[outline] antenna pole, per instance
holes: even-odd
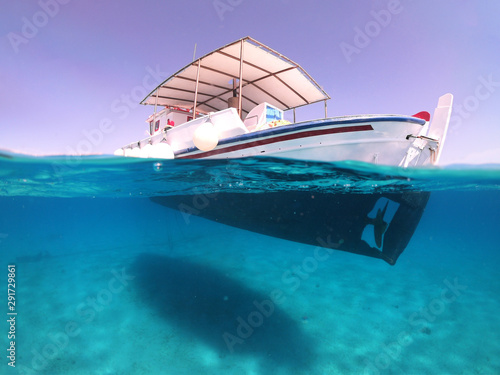
[[[195,94],[194,98],[193,115],[193,119],[196,119],[197,100],[198,95],[199,79],[201,63],[201,60],[198,60],[197,74],[196,79]]]
[[[244,44],[243,45],[243,40],[241,40],[240,49],[240,58],[239,79],[239,96],[238,109],[238,113],[241,119],[242,113],[242,94],[243,74],[243,64],[244,52],[243,48]]]
[[[195,43],[194,48],[193,57],[193,61],[192,59],[193,63],[195,61],[195,57],[196,53],[197,43]]]

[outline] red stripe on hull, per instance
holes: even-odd
[[[350,126],[334,128],[315,130],[300,132],[259,140],[252,141],[247,143],[241,144],[199,153],[191,155],[179,156],[178,158],[190,159],[207,157],[224,153],[231,152],[253,147],[301,138],[324,135],[329,134],[344,133],[364,131],[369,131],[374,129],[371,125],[362,125],[358,126]]]

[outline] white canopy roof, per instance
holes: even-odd
[[[328,95],[301,66],[270,48],[249,37],[246,37],[211,52],[189,64],[167,79],[148,95],[140,104],[170,106],[193,109],[196,96],[196,111],[205,113],[221,110],[228,107],[228,99],[233,96],[233,80],[237,81],[235,93],[239,91],[240,66],[242,75],[242,111],[247,113],[254,107],[263,102],[267,102],[283,110],[294,108],[331,98]]]

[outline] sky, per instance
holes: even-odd
[[[328,105],[328,116],[375,113],[411,115],[423,110],[433,112],[439,96],[449,92],[454,95],[454,108],[441,160],[442,164],[500,163],[500,28],[498,24],[500,5],[499,0],[314,0],[310,1],[288,0],[143,0],[41,0],[37,1],[1,1],[0,10],[0,149],[35,155],[74,154],[111,154],[119,147],[146,137],[146,118],[155,111],[153,106],[142,106],[137,104],[158,84],[192,60],[195,47],[197,57],[245,36],[251,36],[300,64],[332,98]],[[324,115],[322,103],[297,110],[297,120],[319,118]]]

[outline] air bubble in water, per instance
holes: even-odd
[[[163,164],[161,162],[157,162],[153,164],[153,167],[154,171],[161,171],[163,167]]]

